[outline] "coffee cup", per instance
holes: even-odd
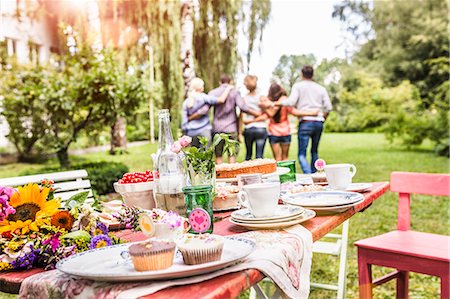
[[[351,164],[332,164],[330,165],[326,165],[324,169],[326,174],[327,180],[330,188],[338,190],[343,190],[347,189],[352,182],[352,178],[356,173],[356,169],[355,165]]]
[[[238,198],[242,205],[248,208],[255,217],[266,217],[271,216],[275,213],[278,203],[280,191],[280,183],[276,182],[271,182],[269,183],[263,183],[246,185],[242,186],[243,190],[238,193]]]

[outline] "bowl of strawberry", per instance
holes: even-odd
[[[139,207],[145,209],[150,209],[155,208],[156,204],[153,196],[153,192],[154,182],[153,175],[151,171],[148,170],[144,172],[135,172],[125,173],[122,178],[118,180],[118,182],[114,183],[114,188],[116,192],[120,193],[126,205]]]

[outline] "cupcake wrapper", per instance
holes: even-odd
[[[132,261],[134,266],[137,271],[145,271],[160,270],[168,268],[173,264],[175,250],[175,246],[171,249],[161,250],[150,253],[146,252],[147,253],[141,253],[130,255]]]
[[[220,260],[222,253],[223,249],[223,245],[222,243],[220,247],[209,249],[179,249],[182,254],[183,258],[185,264],[189,265],[193,265],[206,263],[215,261]]]

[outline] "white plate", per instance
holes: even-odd
[[[254,221],[276,220],[275,219],[281,220],[288,217],[297,216],[303,213],[305,209],[301,207],[297,207],[284,205],[278,205],[274,215],[265,217],[255,217],[249,209],[242,209],[231,213],[231,217],[237,220],[242,221],[247,221],[249,220]]]
[[[305,209],[305,212],[295,219],[290,221],[274,223],[243,223],[235,221],[234,220],[230,218],[230,222],[236,225],[245,227],[249,229],[275,229],[287,227],[301,223],[306,221],[315,217],[316,213],[313,210]]]
[[[310,209],[315,211],[319,214],[329,214],[340,213],[344,212],[350,208],[359,204],[364,201],[364,199],[362,200],[351,204],[338,206],[330,207],[307,207]]]
[[[56,268],[64,273],[81,278],[99,281],[134,281],[151,280],[170,279],[194,276],[218,270],[239,262],[253,251],[255,246],[254,242],[243,238],[239,238],[235,237],[231,238],[225,238],[224,247],[221,260],[213,262],[197,265],[184,265],[181,254],[176,254],[174,260],[174,264],[167,269],[154,271],[144,271],[140,272],[135,270],[130,259],[125,260],[121,257],[121,253],[128,250],[128,247],[134,243],[121,244],[92,250],[76,254],[65,259],[57,263]]]
[[[345,205],[351,204],[362,200],[364,197],[362,194],[353,192],[329,191],[316,191],[314,192],[306,192],[294,194],[290,194],[283,197],[283,202],[288,204],[301,206],[306,207],[329,207]]]
[[[267,178],[273,176],[278,176],[283,175],[289,173],[290,169],[286,167],[277,167],[277,169],[275,172],[262,175],[262,178]],[[221,178],[216,178],[216,182],[221,183],[232,182],[236,182],[237,180],[236,176],[235,178],[225,178],[219,179]]]
[[[280,219],[271,219],[262,221],[256,220],[241,220],[231,217],[232,220],[236,222],[250,224],[258,224],[265,223],[263,224],[272,223],[281,223],[294,220],[302,216],[304,212],[302,214],[288,217]]]
[[[348,186],[345,191],[354,192],[362,192],[372,187],[372,184],[368,183],[353,183]],[[329,186],[324,188],[327,190],[329,191],[333,191],[335,190],[330,187]]]

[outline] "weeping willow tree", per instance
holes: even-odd
[[[242,62],[238,49],[238,45],[239,29],[243,30],[248,42],[247,53],[247,66],[249,66],[251,55],[254,49],[256,40],[261,40],[263,31],[268,22],[271,8],[270,0],[261,0],[243,1],[239,0],[229,1],[205,0],[199,2],[194,25],[194,46],[196,65],[196,74],[204,79],[206,88],[209,89],[219,82],[220,75],[223,73],[234,75],[238,69],[239,64]],[[249,15],[248,19],[245,18]]]
[[[183,89],[183,82],[180,58],[181,38],[181,32],[180,13],[181,5],[178,1],[166,0],[137,0],[133,1],[117,1],[113,2],[114,17],[118,16],[122,18],[129,24],[137,27],[140,35],[140,40],[145,37],[146,50],[151,49],[150,53],[152,62],[150,73],[154,74],[154,79],[159,91],[156,103],[156,107],[169,109],[172,111],[179,111],[182,99],[184,94]],[[178,113],[171,113],[174,118],[178,118]]]
[[[235,0],[231,1],[201,0],[193,9],[194,13],[193,48],[195,62],[192,68],[196,75],[204,78],[207,90],[217,83],[222,73],[235,74],[242,60],[238,51],[238,43],[239,31],[243,30],[248,41],[247,56],[247,63],[249,64],[251,54],[258,39],[261,40],[263,30],[268,22],[271,7],[270,0],[255,0],[249,1]],[[182,20],[186,14],[183,5],[191,1],[157,0],[143,0],[127,1],[111,1],[107,9],[111,9],[114,17],[123,18],[128,24],[136,26],[140,30],[140,34],[148,37],[148,44],[154,52],[154,78],[161,91],[160,99],[156,103],[156,107],[172,109],[170,111],[179,111],[184,96],[183,79],[183,52],[182,40]],[[172,113],[172,116],[178,118],[178,113]],[[190,81],[185,79],[186,84]]]

